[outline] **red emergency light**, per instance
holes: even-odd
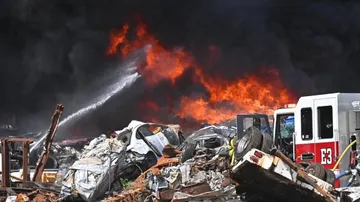
[[[295,108],[296,106],[296,104],[285,104],[285,106],[283,107],[288,108]]]

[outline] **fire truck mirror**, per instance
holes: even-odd
[[[356,134],[352,134],[354,135],[351,135],[350,139],[350,143],[356,140]],[[351,151],[356,151],[357,149],[357,143],[353,144],[351,148],[353,150]]]

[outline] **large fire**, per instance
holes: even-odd
[[[110,55],[119,53],[124,57],[142,48],[146,51],[146,65],[139,68],[140,73],[142,73],[148,84],[153,86],[164,80],[169,80],[175,87],[177,79],[183,76],[184,72],[188,69],[192,68],[196,77],[195,83],[200,83],[206,90],[209,96],[197,98],[182,95],[179,108],[171,105],[171,113],[176,116],[182,119],[191,119],[197,122],[213,124],[234,119],[237,114],[246,113],[266,113],[271,114],[274,110],[294,101],[294,97],[284,86],[279,78],[277,70],[273,68],[264,68],[259,72],[243,75],[239,75],[239,79],[235,81],[229,81],[222,78],[207,74],[203,67],[197,63],[193,57],[182,49],[166,49],[155,37],[148,33],[145,24],[139,24],[135,29],[135,39],[131,40],[127,39],[130,30],[129,25],[124,25],[121,30],[111,32],[111,42],[106,54]],[[156,117],[161,107],[153,100],[149,100],[142,103],[148,108],[153,109],[152,117],[158,121]],[[210,50],[214,51],[216,47],[210,45]],[[210,60],[216,59],[216,55],[212,55]]]
[[[137,39],[130,41],[125,38],[127,34],[129,29],[129,25],[124,25],[122,29],[118,32],[112,32],[111,37],[111,43],[107,51],[107,54],[114,54],[119,51],[124,56],[126,56],[141,48],[145,48],[147,53],[146,60],[146,66],[139,70],[143,73],[146,73],[146,80],[152,84],[156,84],[160,81],[164,79],[170,79],[174,84],[177,78],[181,76],[187,68],[190,68],[192,64],[192,60],[183,50],[179,49],[175,49],[170,51],[165,49],[155,38],[147,33],[145,24],[139,24],[135,30]],[[117,49],[121,46],[120,50]]]

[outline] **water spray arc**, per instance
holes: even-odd
[[[132,65],[127,65],[126,69],[121,73],[125,73],[122,75],[117,75],[120,77],[116,82],[109,86],[103,91],[104,93],[97,97],[92,103],[87,106],[82,108],[75,112],[71,114],[61,121],[58,126],[59,127],[63,126],[70,122],[87,114],[93,111],[104,104],[111,98],[115,95],[126,89],[128,87],[135,83],[136,80],[142,76],[133,70],[137,69]],[[42,135],[41,138],[32,144],[30,149],[30,153],[32,152],[41,145],[41,143],[45,140],[46,136],[47,135]]]

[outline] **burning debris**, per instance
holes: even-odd
[[[126,145],[125,166],[134,161],[133,166],[139,166],[139,173],[131,175],[118,171],[113,173],[118,176],[120,186],[114,186],[118,181],[112,181],[107,191],[103,190],[104,201],[187,201],[191,200],[200,201],[247,201],[256,199],[256,201],[266,201],[289,200],[286,196],[280,193],[290,193],[300,199],[315,201],[355,201],[359,199],[353,194],[357,189],[347,192],[334,188],[335,177],[331,171],[323,167],[313,167],[317,164],[304,164],[296,165],[279,150],[272,155],[269,154],[274,144],[271,135],[271,128],[267,116],[259,114],[252,115],[238,115],[236,120],[228,124],[207,126],[195,132],[184,141],[180,141],[179,128],[175,129],[169,126],[132,121],[129,126],[120,131],[115,131],[115,136],[109,136],[110,139],[120,140]],[[148,166],[144,166],[143,158],[138,158],[145,155],[150,151],[156,153],[161,152],[154,161],[146,161]],[[267,188],[266,185],[281,183],[275,187]],[[166,140],[160,144],[156,141],[162,137]],[[134,181],[131,183],[124,183],[124,179]],[[155,129],[151,129],[151,126],[159,126]],[[320,175],[323,171],[327,175]],[[134,146],[141,145],[147,148]],[[166,135],[166,131],[172,133]],[[318,169],[324,169],[319,173]],[[112,187],[119,187],[113,190]],[[137,158],[133,158],[135,154]]]
[[[235,120],[222,124],[205,126],[194,132],[185,139],[180,125],[174,124],[166,125],[133,120],[124,129],[109,132],[91,140],[80,152],[73,148],[55,144],[58,166],[55,174],[45,180],[46,172],[45,166],[52,148],[52,143],[63,107],[59,105],[53,116],[49,131],[46,135],[42,154],[34,171],[28,168],[28,154],[32,140],[19,138],[2,139],[2,183],[6,191],[8,201],[79,201],[94,202],[99,200],[106,201],[172,201],[176,202],[185,201],[237,201],[241,202],[256,201],[284,201],[351,202],[360,201],[360,191],[358,173],[359,152],[356,143],[360,138],[358,134],[351,135],[351,144],[346,147],[332,169],[317,162],[294,159],[294,149],[303,146],[299,141],[291,144],[287,142],[296,136],[290,137],[288,133],[296,134],[297,127],[289,127],[286,121],[292,120],[294,126],[298,125],[297,119],[289,119],[290,115],[298,113],[297,105],[293,108],[277,110],[278,115],[274,117],[274,127],[270,127],[269,117],[264,114],[251,114],[237,115]],[[8,143],[17,141],[24,142],[21,171],[15,173],[11,171],[9,166],[12,150]],[[351,170],[335,176],[334,171],[343,159],[343,157],[351,148],[350,161],[346,168]],[[330,94],[323,96],[327,99],[332,96],[344,100],[355,95],[343,94]],[[297,102],[302,106],[310,100],[317,99],[322,95],[305,97]],[[343,176],[349,176],[346,187],[340,187],[337,182],[343,183]],[[13,185],[20,183],[27,188],[15,191]],[[334,127],[325,118],[325,128]],[[356,117],[356,112],[349,118],[353,121]],[[289,199],[289,194],[294,197]]]
[[[130,62],[112,73],[112,77],[103,76],[107,80],[116,80],[86,105],[59,122],[64,106],[58,105],[48,133],[35,141],[28,139],[2,139],[2,183],[4,188],[15,186],[29,187],[30,180],[39,187],[36,192],[18,194],[12,189],[5,190],[19,201],[59,200],[56,196],[61,195],[61,200],[78,200],[93,201],[100,199],[127,201],[131,200],[150,201],[205,201],[252,200],[255,192],[261,199],[289,201],[288,197],[282,193],[294,195],[303,200],[330,201],[358,200],[355,189],[347,187],[359,184],[359,148],[354,145],[359,137],[358,110],[359,94],[333,94],[311,97],[303,97],[293,109],[276,110],[296,97],[280,79],[280,70],[266,64],[279,64],[283,67],[293,65],[280,62],[269,62],[277,56],[299,55],[296,51],[289,54],[275,53],[262,62],[248,61],[247,66],[261,70],[255,72],[245,71],[240,76],[222,76],[227,73],[211,71],[211,67],[222,51],[215,45],[209,46],[211,64],[204,66],[185,48],[170,48],[164,45],[153,35],[148,32],[145,23],[140,23],[134,28],[126,23],[120,30],[112,32],[107,54],[130,58]],[[131,92],[143,96],[139,105],[146,105],[147,109],[137,108],[144,116],[139,118],[160,123],[178,123],[185,124],[190,122],[214,124],[232,120],[237,114],[236,125],[214,125],[201,128],[185,139],[179,125],[154,124],[134,120],[123,129],[99,136],[80,149],[62,144],[52,144],[58,126],[67,125],[72,121],[88,114],[106,103],[115,95],[142,78],[147,92]],[[61,28],[62,32],[76,35],[77,27],[100,27],[96,25],[86,26],[86,22],[92,19],[74,14],[76,10],[87,11],[87,6],[80,9],[66,6],[61,9],[79,18],[66,24],[66,29]],[[277,35],[291,35],[292,31],[284,30],[275,16],[271,15],[271,26],[262,22],[266,14],[255,21],[263,27],[271,27],[274,38],[278,39]],[[297,28],[306,27],[304,37],[292,37],[312,44],[312,39],[303,40],[309,35],[316,36],[317,47],[333,40],[330,36],[322,37],[313,30],[308,31],[307,24],[300,20],[300,26],[295,22]],[[39,36],[45,36],[56,44],[55,38],[63,39],[62,34],[55,34],[57,27],[50,26],[55,32],[41,29],[49,23],[40,23],[31,29],[39,32]],[[46,194],[43,182],[55,182],[52,186],[61,185],[61,194],[56,191]],[[242,113],[273,113],[276,109],[274,127],[270,126],[267,115],[238,115]],[[38,44],[34,43],[23,43],[35,46],[34,56],[43,52],[42,43]],[[83,59],[68,53],[70,62],[74,66]],[[65,46],[67,50],[88,49],[82,44]],[[24,56],[31,59],[30,64],[41,65],[43,60],[33,60],[33,53]],[[30,12],[29,16],[21,17],[16,22],[30,17],[34,22],[39,12]],[[266,49],[255,49],[249,52],[259,58]],[[335,41],[337,52],[338,56],[343,46]],[[349,133],[353,133],[352,138],[352,147],[348,146]],[[348,180],[346,189],[335,189]],[[13,142],[23,142],[23,149],[19,149]],[[263,181],[270,185],[276,184],[279,186],[261,187]],[[291,117],[293,127],[284,127]],[[50,166],[57,177],[48,175]],[[253,34],[253,30],[242,22],[249,33]],[[161,97],[155,92],[164,89]],[[28,81],[38,77],[30,74]],[[351,148],[350,159],[345,155]],[[246,45],[240,45],[241,53]],[[31,168],[36,161],[36,169]],[[54,8],[50,2],[47,7]],[[232,26],[237,22],[229,21]],[[279,40],[270,43],[279,44]],[[52,74],[48,69],[45,74]],[[91,35],[98,33],[86,32]],[[61,19],[67,19],[66,14]],[[260,44],[266,44],[264,39]]]

